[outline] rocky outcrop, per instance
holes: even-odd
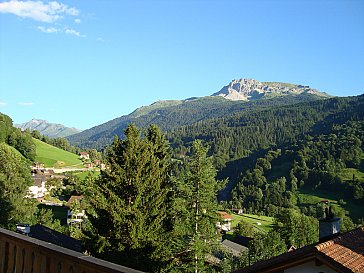
[[[269,98],[279,96],[290,95],[309,94],[313,94],[318,96],[329,97],[326,93],[320,92],[307,86],[276,82],[260,82],[256,80],[252,79],[240,79],[231,81],[227,86],[225,86],[219,91],[213,94],[212,96],[221,96],[227,99],[232,100],[243,100],[247,101],[259,99],[264,98]]]

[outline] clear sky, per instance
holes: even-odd
[[[207,96],[219,90],[233,79],[252,78],[262,81],[278,81],[307,85],[335,96],[350,96],[364,93],[364,0],[298,0],[274,1],[254,0],[250,1],[186,0],[143,1],[139,0],[78,0],[36,1],[0,0],[0,111],[10,116],[15,123],[26,122],[34,117],[82,129],[86,129],[126,114],[141,106],[160,100]]]

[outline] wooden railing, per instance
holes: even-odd
[[[92,257],[61,247],[39,240],[20,234],[0,228],[0,273],[98,273],[107,272],[114,273],[118,272],[131,273],[138,273],[139,271],[129,268],[111,263]]]

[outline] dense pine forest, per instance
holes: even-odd
[[[220,193],[220,200],[224,200],[227,207],[243,207],[252,212],[264,212],[270,215],[275,215],[278,207],[296,207],[299,202],[294,194],[299,188],[308,191],[316,191],[321,189],[325,192],[339,193],[340,199],[349,200],[358,205],[363,205],[364,180],[361,175],[364,170],[363,161],[363,145],[364,95],[356,97],[336,98],[319,101],[308,102],[236,114],[230,117],[205,120],[193,125],[178,128],[167,133],[168,138],[173,146],[176,157],[183,157],[188,151],[189,143],[195,139],[202,139],[211,147],[210,152],[214,159],[214,164],[219,171],[218,177],[221,179],[228,178],[229,182],[225,190]],[[301,206],[301,210],[309,215],[316,216],[316,209],[311,206]],[[354,217],[357,221],[364,215],[353,212]]]
[[[148,106],[141,107],[130,114],[110,121],[77,134],[67,137],[71,144],[83,148],[91,148],[102,149],[113,141],[115,134],[123,138],[123,131],[127,128],[128,124],[132,123],[139,127],[146,128],[151,124],[156,124],[164,131],[170,131],[179,127],[194,124],[206,120],[223,117],[228,117],[236,113],[248,112],[262,109],[294,104],[310,101],[322,100],[324,98],[311,94],[304,94],[300,95],[290,95],[274,98],[257,100],[248,102],[242,101],[232,101],[219,97],[212,97],[192,98],[181,101],[160,101]]]
[[[168,132],[167,136],[174,148],[180,147],[181,153],[183,150],[183,146],[187,146],[194,139],[202,139],[211,146],[211,152],[214,156],[217,168],[222,169],[227,162],[244,157],[268,148],[296,142],[302,140],[308,134],[316,135],[322,132],[329,133],[335,125],[342,124],[350,120],[362,120],[364,116],[364,95],[359,97],[343,98],[335,98],[322,101],[316,101],[278,107],[273,106],[268,109],[258,110],[238,113],[231,116],[201,121],[189,126],[180,127]]]

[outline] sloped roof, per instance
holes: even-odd
[[[30,227],[30,232],[29,236],[36,239],[48,242],[49,243],[73,250],[78,252],[82,252],[82,249],[80,241],[71,237],[65,235],[59,232],[39,224],[37,224]]]
[[[82,195],[71,195],[71,196],[67,202],[66,206],[71,207],[72,203],[76,200],[78,200],[78,201],[82,199],[83,199],[84,196]]]
[[[232,241],[243,246],[248,247],[249,247],[250,240],[251,242],[253,239],[252,237],[237,235],[233,238],[233,240]]]
[[[364,227],[361,227],[350,232],[346,233],[331,240],[317,245],[316,248],[318,252],[334,262],[340,264],[349,269],[353,272],[364,272]]]
[[[42,175],[34,175],[33,177],[32,175],[33,185],[35,186],[42,187],[42,183],[47,181],[46,176]]]
[[[236,243],[232,241],[226,239],[221,242],[221,243],[223,246],[235,254],[239,255],[242,251],[248,251],[248,248],[242,245]]]
[[[227,212],[221,211],[216,212],[219,214],[221,218],[226,219],[233,219],[233,216],[229,215]]]
[[[338,235],[334,238],[321,243],[312,244],[296,250],[286,253],[265,261],[259,262],[249,267],[234,271],[237,273],[277,272],[277,270],[283,270],[303,263],[315,259],[329,266],[338,272],[349,273],[360,273],[364,272],[364,227],[360,227],[349,232]]]

